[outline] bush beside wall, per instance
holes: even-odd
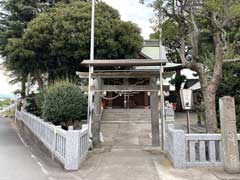
[[[39,95],[39,101],[38,103],[42,104],[41,111],[42,109],[42,114],[44,119],[51,122],[56,125],[63,125],[68,126],[73,125],[76,121],[80,122],[79,121],[86,116],[87,108],[87,98],[77,85],[74,84],[66,81],[61,81],[49,86],[45,91],[44,100],[45,101],[41,102],[42,95]]]

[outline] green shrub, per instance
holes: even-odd
[[[35,102],[37,111],[36,109],[36,115],[41,116],[42,116],[42,111],[44,100],[45,94],[46,96],[46,92],[43,88],[35,97]]]
[[[37,115],[38,115],[37,112],[37,107],[35,101],[35,96],[37,95],[34,94],[32,95],[30,95],[26,97],[26,105],[25,110],[30,113]]]
[[[46,88],[45,93],[44,100],[42,106],[42,111],[44,119],[53,123],[56,125],[61,125],[64,123],[65,126],[73,125],[74,122],[79,121],[86,115],[87,105],[87,98],[83,93],[78,86],[69,82],[64,81],[60,81],[52,85],[47,89]]]
[[[41,116],[42,115],[42,111],[41,110],[44,99],[44,90],[41,90],[40,92],[36,94],[33,92],[25,98],[26,102],[26,105],[25,110],[28,112],[37,116]]]

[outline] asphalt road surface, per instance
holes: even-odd
[[[49,175],[47,171],[44,167],[42,163],[33,155],[28,147],[24,145],[24,144],[21,140],[14,128],[11,127],[11,121],[7,119],[0,116],[0,180],[47,180],[49,179]]]

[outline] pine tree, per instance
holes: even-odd
[[[11,72],[11,76],[15,78],[11,82],[15,83],[20,81],[22,85],[22,90],[21,92],[22,96],[25,96],[25,85],[29,71],[29,69],[21,67],[24,65],[20,62],[23,60],[21,56],[9,56],[9,52],[8,45],[14,41],[18,43],[19,47],[17,47],[18,51],[22,51],[22,55],[23,54],[27,53],[21,49],[21,38],[27,26],[27,23],[36,17],[37,14],[45,10],[49,5],[48,1],[38,0],[4,0],[0,2],[0,6],[2,10],[0,13],[0,54],[4,60],[4,64],[7,70]]]

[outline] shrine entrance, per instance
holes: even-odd
[[[89,78],[90,82],[89,89],[89,110],[88,123],[90,127],[94,145],[98,145],[100,142],[100,137],[102,118],[102,112],[106,109],[128,109],[125,113],[130,113],[130,109],[149,109],[150,113],[151,134],[153,146],[160,146],[160,141],[163,149],[164,147],[164,133],[165,129],[164,114],[164,98],[163,93],[164,89],[163,82],[163,66],[167,61],[155,60],[130,59],[132,60],[96,60],[92,61],[88,60],[83,61],[82,64],[89,67],[91,73],[79,73],[80,78]],[[158,66],[160,69],[150,70],[145,69],[140,70],[134,68],[137,66]],[[109,69],[109,67],[115,68],[115,70],[103,70],[103,68]],[[113,114],[113,121],[118,116]],[[92,67],[94,67],[94,71],[91,72]],[[161,128],[161,137],[160,134],[160,126]],[[123,70],[119,68],[126,68]],[[94,98],[91,98],[92,94]],[[131,114],[137,116],[137,114]],[[139,118],[141,119],[142,114]]]
[[[145,104],[144,99],[145,99],[144,94],[144,92],[122,92],[121,96],[120,96],[115,99],[109,100],[105,100],[103,99],[104,108],[109,109],[117,109],[121,108],[128,109],[141,109],[147,107],[151,106],[150,105],[149,103]],[[107,95],[107,97],[114,97],[118,96],[118,94],[114,92],[109,92]],[[149,97],[146,98],[149,99]]]
[[[105,92],[105,99],[103,96],[102,101],[104,109],[138,109],[149,108],[150,106],[150,93],[146,92],[138,91],[140,92],[132,91],[126,91],[118,92],[113,91],[109,92]],[[140,86],[149,86],[149,79],[145,78],[129,78],[121,79],[117,78],[119,79],[104,79],[103,81],[104,85],[111,86],[120,86],[124,87],[133,86],[134,84],[135,87]]]

